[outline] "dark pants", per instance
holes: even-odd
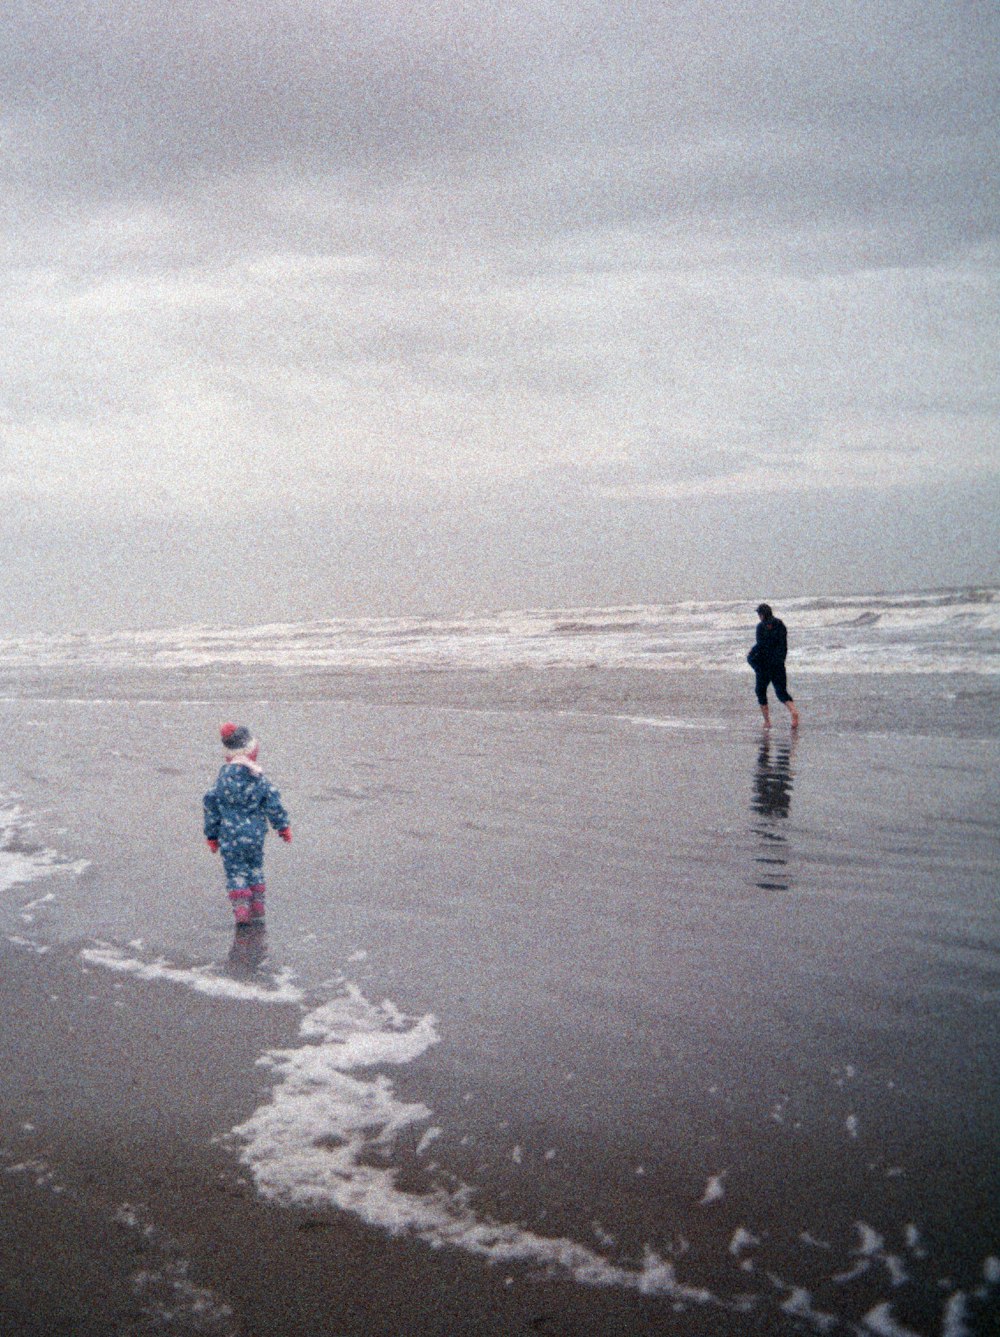
[[[793,698],[787,690],[785,665],[781,664],[776,666],[756,669],[756,697],[761,706],[767,705],[767,690],[769,685],[773,685],[775,693],[779,701],[783,703],[793,702]]]

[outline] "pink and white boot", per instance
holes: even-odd
[[[237,926],[251,923],[251,890],[247,888],[232,889],[228,894],[233,908],[234,918]]]
[[[264,883],[252,885],[249,889],[251,895],[250,906],[250,922],[258,922],[263,920],[265,916],[265,899],[266,887]]]

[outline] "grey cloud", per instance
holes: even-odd
[[[695,594],[724,589],[726,563],[751,580],[747,542],[730,509],[765,548],[786,507],[808,517],[795,532],[809,556],[788,571],[789,586],[837,577],[837,545],[859,543],[856,578],[876,579],[862,549],[882,495],[906,482],[914,512],[940,533],[930,498],[976,478],[994,488],[997,435],[995,7],[966,0],[753,0],[727,7],[696,0],[525,0],[415,4],[399,0],[51,0],[0,6],[0,242],[4,250],[0,510],[26,571],[72,614],[64,553],[127,551],[136,532],[161,537],[188,577],[157,595],[155,555],[138,562],[134,597],[140,617],[213,615],[241,582],[239,616],[255,617],[254,592],[286,561],[301,586],[294,611],[379,607],[456,602],[651,597],[672,556],[661,526],[686,536]],[[263,523],[230,554],[215,532],[218,499],[237,494]],[[896,530],[912,570],[927,575],[944,549],[914,522]],[[797,502],[766,493],[776,478],[803,490]],[[753,499],[738,495],[743,474],[756,475]]]
[[[777,593],[925,587],[993,581],[1000,494],[996,485],[894,489],[879,494],[837,491],[781,497],[687,499],[676,504],[609,500],[573,486],[555,490],[549,478],[544,489],[466,497],[458,506],[417,497],[391,510],[351,499],[324,508],[275,506],[246,517],[237,493],[219,503],[214,524],[206,526],[170,517],[118,518],[109,525],[65,509],[23,508],[16,514],[0,505],[0,542],[20,555],[0,589],[0,617],[4,624],[39,630],[182,624],[203,621],[232,625],[356,613],[458,612],[493,607],[562,606],[629,603],[661,599],[758,597],[762,589]],[[71,582],[54,580],[54,567],[72,571]]]
[[[9,163],[21,159],[21,177],[108,192],[154,191],[257,170],[398,180],[416,163],[437,163],[445,216],[452,177],[470,159],[509,182],[523,223],[560,229],[675,217],[709,217],[745,208],[785,220],[883,217],[917,206],[931,227],[939,213],[963,214],[967,242],[991,232],[994,200],[984,160],[995,159],[1000,108],[988,37],[998,24],[995,11],[974,3],[831,5],[758,0],[733,12],[701,3],[446,5],[435,7],[296,0],[97,6],[73,1],[43,7],[21,0],[6,7],[0,68],[7,92]]]
[[[595,466],[589,473],[594,484],[611,487],[645,486],[717,479],[738,473],[753,461],[746,453],[702,444],[682,437],[633,446],[618,459]]]
[[[484,14],[468,14],[481,22],[452,22],[446,10],[393,10],[362,3],[183,3],[165,6],[130,2],[108,8],[70,2],[45,8],[25,3],[7,6],[2,72],[21,136],[42,134],[49,155],[47,166],[54,175],[108,189],[141,183],[154,186],[215,171],[237,172],[292,157],[297,165],[332,170],[372,155],[393,161],[415,152],[467,146],[483,137],[494,141],[518,116],[518,81],[502,76],[506,48],[501,33],[494,48],[482,40],[495,24]]]

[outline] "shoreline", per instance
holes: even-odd
[[[0,708],[22,704],[89,706],[119,702],[147,706],[174,704],[256,715],[274,706],[396,707],[473,713],[590,715],[620,720],[660,719],[690,727],[702,725],[755,735],[761,729],[750,669],[716,670],[594,666],[583,667],[537,666],[455,669],[445,667],[325,669],[265,669],[243,666],[152,670],[145,668],[118,670],[79,667],[45,670],[0,670]],[[970,673],[863,674],[810,671],[796,675],[790,668],[789,683],[802,714],[802,731],[930,736],[990,740],[1000,735],[1000,676]],[[772,709],[774,736],[788,729],[783,708]],[[898,696],[905,698],[905,708],[895,707]]]
[[[291,1006],[259,1006],[246,1025],[247,1003],[199,996],[179,986],[150,990],[138,981],[81,968],[78,943],[39,955],[0,943],[0,964],[7,1013],[0,1053],[4,1076],[0,1091],[0,1203],[6,1225],[0,1237],[0,1328],[19,1337],[71,1332],[77,1337],[160,1331],[228,1337],[513,1337],[517,1334],[662,1334],[672,1302],[604,1287],[593,1288],[518,1265],[492,1265],[454,1248],[434,1248],[414,1237],[394,1237],[345,1213],[274,1205],[260,1197],[225,1135],[270,1092],[254,1063],[264,1049],[294,1043],[301,1009]],[[704,1332],[744,1332],[719,1326],[721,1310]],[[114,1029],[113,1066],[106,1037]]]
[[[366,676],[355,707],[286,697],[255,714],[300,824],[293,850],[276,849],[267,970],[312,992],[281,986],[282,1002],[227,997],[228,909],[193,815],[217,709],[188,703],[133,711],[125,698],[9,709],[10,858],[36,859],[45,887],[8,884],[8,941],[0,943],[2,1199],[9,1229],[0,1249],[0,1321],[13,1333],[208,1333],[215,1337],[509,1337],[538,1332],[579,1337],[732,1337],[855,1332],[880,1311],[921,1337],[940,1337],[946,1309],[969,1305],[969,1334],[998,1297],[1000,1225],[995,1206],[995,1055],[993,766],[997,743],[843,730],[829,717],[801,730],[794,750],[784,720],[765,736],[728,680],[651,703],[629,696],[635,683],[598,674],[583,711],[563,708],[574,674],[541,701],[517,703],[518,681],[504,681],[487,708],[445,679],[442,700],[385,699],[381,676]],[[257,1060],[275,1050],[303,1051],[302,1018],[347,984],[365,996],[354,1041],[380,998],[406,1022],[439,1018],[441,1046],[384,1073],[402,1102],[425,1105],[433,1117],[382,1154],[376,1130],[359,1138],[343,1182],[338,1139],[383,1073],[371,1067],[344,1123],[337,1124],[340,1089],[319,1064],[320,1119],[297,1107],[285,1123],[276,1192],[324,1208],[274,1206],[253,1183],[269,1154],[228,1138],[287,1087]],[[408,1206],[392,1193],[473,1195],[473,1212],[438,1213],[424,1239],[394,1233]],[[481,1257],[478,1229],[514,1242],[531,1265]],[[551,1271],[562,1240],[574,1241],[573,1263]]]

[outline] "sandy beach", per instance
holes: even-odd
[[[1000,1313],[997,845],[993,680],[809,681],[797,739],[783,718],[765,735],[742,678],[578,670],[548,674],[244,674],[238,695],[216,675],[38,676],[5,701],[8,883],[3,892],[3,1238],[0,1314],[10,1332],[294,1334],[589,1334],[991,1333]],[[235,937],[216,864],[200,841],[198,803],[214,772],[219,718],[251,718],[293,817],[294,845],[268,844],[269,920],[265,943]]]
[[[4,1229],[0,1252],[0,1328],[10,1334],[218,1334],[473,1334],[600,1331],[657,1331],[656,1305],[610,1295],[594,1328],[589,1295],[570,1282],[511,1277],[455,1250],[430,1250],[422,1243],[390,1238],[342,1213],[272,1208],[257,1196],[250,1175],[214,1140],[237,1116],[246,1116],[268,1094],[254,1062],[264,1047],[294,1042],[297,1017],[271,1008],[255,1009],[247,1026],[247,1003],[202,999],[184,989],[151,992],[134,981],[82,970],[75,950],[39,959],[4,950],[3,1143],[0,1179]]]
[[[0,554],[0,1337],[1000,1337],[1000,445],[999,4],[932,0],[751,4],[318,0],[16,0],[0,6]],[[247,749],[224,776],[222,738]]]

